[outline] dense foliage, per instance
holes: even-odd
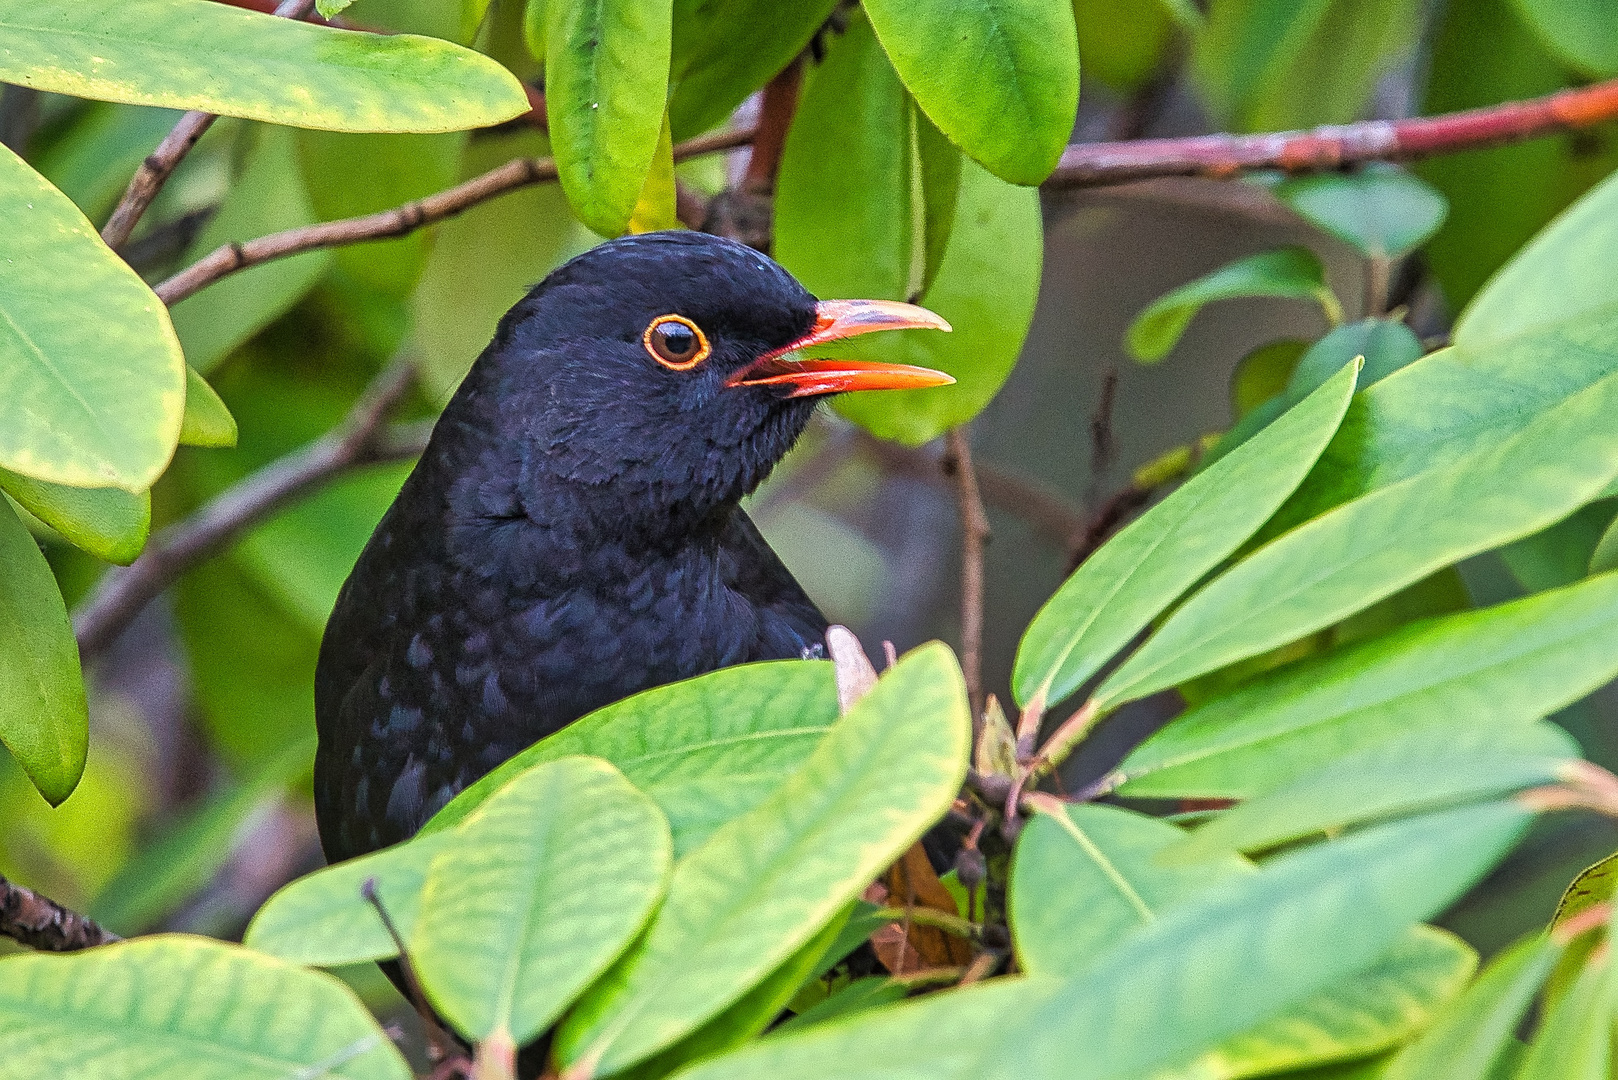
[[[248,926],[207,885],[256,854],[244,836],[307,815],[313,652],[339,585],[405,474],[422,432],[510,304],[547,271],[605,236],[698,224],[689,207],[766,206],[761,242],[818,296],[914,300],[945,316],[955,332],[861,338],[856,353],[947,370],[956,386],[840,399],[833,429],[916,447],[948,434],[974,555],[965,431],[1011,376],[1033,321],[1045,251],[1040,194],[1075,130],[1081,52],[1099,94],[1141,109],[1184,67],[1204,115],[1235,132],[1347,123],[1371,113],[1379,81],[1403,78],[1430,112],[1498,103],[1618,74],[1618,22],[1600,0],[1117,0],[812,0],[323,0],[270,13],[208,0],[0,0],[0,418],[0,866],[132,940],[0,957],[0,1076],[409,1077],[373,961],[402,959],[423,997],[438,1069],[510,1076],[523,1046],[561,1077],[1465,1078],[1614,1076],[1609,860],[1580,875],[1549,922],[1490,959],[1434,921],[1497,866],[1545,814],[1618,811],[1618,779],[1590,759],[1608,748],[1550,718],[1618,676],[1618,306],[1618,185],[1605,129],[1429,160],[1227,181],[1313,231],[1186,281],[1137,314],[1125,346],[1143,364],[1183,352],[1199,312],[1230,299],[1303,306],[1326,332],[1267,343],[1235,365],[1233,424],[1140,470],[1132,522],[1108,521],[1021,635],[1008,682],[1013,710],[980,695],[982,645],[919,644],[876,675],[850,634],[832,657],[730,668],[620,701],[536,745],[461,794],[408,843],[322,870],[295,856],[263,869]],[[131,702],[167,663],[129,641],[178,641],[199,709],[184,745],[143,746]],[[1060,770],[1109,716],[1168,691],[1183,710],[1074,792]],[[135,232],[93,225],[128,211],[125,183],[178,121],[202,137],[174,153]],[[1489,556],[1509,569],[1523,596],[1475,607],[1454,568]],[[154,834],[136,831],[160,775],[196,797]],[[1435,335],[1411,309],[1416,277],[1458,314]],[[941,821],[959,855],[941,879],[916,846]],[[1333,280],[1325,249],[1364,271],[1357,289]],[[742,177],[717,154],[751,141]],[[189,904],[191,934],[159,933]],[[172,581],[172,604],[139,614]]]

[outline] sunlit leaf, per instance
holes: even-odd
[[[117,0],[55,0],[8,7],[0,19],[7,47],[0,55],[0,79],[52,92],[123,103],[205,111],[303,127],[358,131],[449,131],[495,124],[528,110],[527,99],[514,77],[488,58],[441,40],[404,35],[386,36],[337,29],[197,0],[145,0],[136,7]]]
[[[1054,168],[1072,130],[1079,92],[1079,62],[1072,8],[1066,0],[980,0],[972,4],[938,3],[925,0],[868,0],[863,6],[901,77],[922,108],[950,140],[1000,178],[1015,184],[1032,185],[1041,182]]]
[[[627,227],[629,232],[634,233],[679,228],[681,224],[676,214],[676,189],[671,137],[666,116],[657,143],[656,152]]]
[[[84,770],[88,735],[88,713],[78,651],[54,577],[30,532],[0,495],[0,740],[23,768],[40,793],[53,805],[61,803],[75,788]]]
[[[1331,323],[1341,318],[1340,305],[1325,283],[1323,266],[1313,253],[1301,247],[1288,247],[1241,258],[1160,297],[1138,315],[1127,332],[1126,343],[1134,358],[1148,362],[1161,360],[1172,350],[1198,311],[1212,301],[1249,297],[1275,297],[1318,302]]]
[[[1188,589],[1233,552],[1268,519],[1304,477],[1337,428],[1354,390],[1359,365],[1350,364],[1318,391],[1243,446],[1200,473],[1114,537],[1081,566],[1035,616],[1019,648],[1012,682],[1019,702],[1053,703],[1067,697]]]
[[[1140,797],[1251,798],[1290,781],[1332,758],[1439,718],[1463,716],[1480,731],[1514,727],[1556,711],[1618,675],[1618,657],[1602,645],[1618,628],[1618,578],[1616,574],[1494,607],[1412,623],[1385,636],[1264,675],[1231,693],[1183,714],[1132,751],[1119,767],[1125,793]]]
[[[1618,853],[1601,860],[1582,871],[1568,887],[1561,898],[1552,922],[1553,927],[1561,925],[1587,910],[1612,899],[1615,885],[1618,881]]]
[[[535,766],[503,787],[457,828],[458,839],[435,855],[421,897],[421,910],[409,940],[412,963],[430,1001],[458,1030],[477,1041],[503,1035],[523,1044],[539,1033],[628,945],[660,897],[672,857],[667,823],[655,805],[600,759],[570,757]]]
[[[187,1077],[208,1080],[283,1080],[290,1076],[339,1077],[345,1080],[408,1080],[412,1072],[387,1035],[353,994],[336,979],[217,941],[166,934],[68,954],[22,954],[0,959],[0,1077],[69,1076]]]
[[[186,398],[179,439],[180,444],[203,447],[234,447],[238,438],[238,430],[235,420],[217,393],[195,369],[188,365],[186,369]]]
[[[77,207],[8,149],[0,148],[0,214],[7,222],[7,255],[0,263],[0,466],[34,479],[85,487],[117,486],[133,493],[146,490],[167,465],[178,437],[184,400],[184,363],[164,306],[138,276],[106,247]]]
[[[936,643],[907,654],[836,726],[795,774],[751,812],[724,825],[677,864],[664,902],[643,938],[576,1005],[556,1037],[555,1052],[562,1062],[601,1074],[618,1070],[664,1048],[731,1004],[816,934],[951,805],[965,771],[970,731],[964,684],[949,649]]]
[[[107,562],[127,564],[137,558],[146,543],[151,521],[150,492],[133,493],[114,487],[84,488],[44,482],[0,469],[0,490],[80,549]]]

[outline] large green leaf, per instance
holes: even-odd
[[[672,857],[668,825],[654,804],[601,759],[570,757],[537,765],[510,782],[457,828],[458,839],[434,857],[421,898],[421,911],[409,940],[411,961],[430,1001],[460,1032],[477,1041],[504,1038],[523,1044],[544,1029],[628,944],[660,898]]]
[[[151,522],[150,492],[133,493],[115,487],[85,488],[45,482],[0,469],[0,490],[76,546],[101,560],[126,565],[138,557],[146,542]]]
[[[1614,1005],[1618,1003],[1618,980],[1615,980],[1610,950],[1604,949],[1590,955],[1567,991],[1551,1001],[1516,1074],[1517,1080],[1607,1080],[1611,1074]]]
[[[1212,301],[1249,297],[1272,297],[1316,301],[1332,323],[1341,318],[1341,307],[1325,282],[1324,269],[1317,256],[1303,247],[1288,247],[1240,258],[1160,297],[1138,315],[1129,328],[1125,342],[1134,358],[1148,362],[1161,360],[1172,350],[1198,311]]]
[[[77,207],[8,149],[0,148],[0,214],[7,222],[7,255],[0,263],[0,466],[35,479],[84,487],[115,486],[135,493],[147,489],[167,465],[179,435],[184,402],[184,364],[164,307],[129,266],[109,251]]]
[[[679,142],[722,124],[749,94],[761,87],[801,53],[838,4],[835,0],[821,0],[783,5],[774,0],[674,0],[671,54],[671,87],[668,107],[673,139]]]
[[[506,761],[455,798],[429,821],[422,832],[430,834],[461,821],[503,784],[531,765],[572,755],[588,755],[608,760],[656,803],[670,821],[677,858],[702,845],[722,825],[756,808],[794,774],[822,741],[839,714],[831,664],[822,662],[778,661],[732,667],[643,692],[598,710]]]
[[[1411,0],[1212,0],[1204,30],[1196,36],[1193,69],[1208,106],[1220,122],[1248,131],[1273,131],[1347,122],[1358,119],[1378,79],[1415,37],[1418,5]]]
[[[1372,966],[1208,1052],[1187,1066],[1160,1074],[1154,1080],[1234,1080],[1364,1057],[1393,1047],[1423,1028],[1445,1004],[1461,993],[1477,964],[1477,955],[1464,941],[1445,931],[1419,924]]]
[[[902,80],[930,118],[958,146],[995,175],[1013,184],[1033,185],[1045,180],[1057,163],[1073,127],[1079,91],[1079,64],[1073,12],[1068,0],[978,0],[972,4],[940,3],[929,0],[868,0],[863,6]]]
[[[599,234],[613,237],[625,231],[651,166],[665,114],[671,44],[671,9],[669,0],[580,0],[576,3],[549,3],[546,7],[546,106],[561,183],[580,219]]]
[[[1515,5],[1521,16],[1552,52],[1585,77],[1603,78],[1618,74],[1618,13],[1603,0],[1515,0]]]
[[[1163,0],[1074,0],[1073,4],[1079,48],[1086,78],[1096,79],[1113,89],[1128,92],[1139,90],[1158,73],[1164,57],[1174,38],[1175,24],[1170,2]]]
[[[1513,436],[1452,463],[1376,491],[1311,521],[1267,545],[1196,594],[1096,692],[1103,704],[1139,697],[1291,641],[1337,621],[1447,565],[1541,529],[1597,496],[1618,472],[1618,432],[1606,421],[1618,407],[1618,375],[1602,380],[1531,420]],[[1419,368],[1418,363],[1383,381],[1384,386]]]
[[[175,305],[171,315],[189,365],[204,375],[235,349],[294,306],[327,271],[335,257],[330,250],[317,250],[265,263],[231,275]],[[285,128],[256,127],[242,133],[248,144],[242,171],[221,206],[189,246],[186,261],[197,260],[219,246],[314,223],[316,219],[298,164],[296,133]]]
[[[1424,1033],[1394,1056],[1384,1075],[1384,1080],[1472,1080],[1495,1075],[1491,1070],[1513,1039],[1513,1034],[1563,950],[1551,935],[1535,934],[1495,957],[1468,990],[1444,1009]]]
[[[489,58],[440,40],[405,35],[385,36],[329,28],[198,0],[145,0],[137,6],[117,0],[47,0],[7,6],[0,16],[0,33],[8,45],[0,54],[0,80],[69,95],[134,104],[198,110],[302,127],[357,131],[447,131],[495,124],[528,111],[527,99],[516,79]]]
[[[1274,189],[1276,195],[1307,220],[1352,246],[1366,256],[1376,258],[1399,258],[1420,246],[1440,227],[1448,210],[1444,196],[1426,182],[1392,165],[1372,165],[1352,174],[1330,173],[1285,180]]]
[[[1009,916],[1020,969],[1032,975],[1068,976],[1080,970],[1129,933],[1156,922],[1165,910],[1228,878],[1253,871],[1252,865],[1237,855],[1192,866],[1163,864],[1156,857],[1158,852],[1185,839],[1185,831],[1166,822],[1120,808],[1101,805],[1064,804],[1058,812],[1034,814],[1019,834],[1012,862],[1008,896]]]
[[[283,1080],[288,1077],[339,1077],[345,1080],[409,1080],[408,1064],[357,998],[336,979],[212,940],[165,934],[66,955],[24,954],[0,959],[0,1077],[11,1080],[35,1077],[183,1077],[201,1080]]]
[[[557,1035],[556,1054],[567,1065],[601,1075],[623,1068],[674,1042],[738,999],[817,933],[950,807],[964,775],[970,737],[969,712],[959,669],[946,646],[932,643],[907,655],[836,725],[799,771],[753,811],[728,823],[677,864],[665,900],[644,937],[577,1005]]]
[[[1418,921],[1440,909],[1479,878],[1518,837],[1532,815],[1516,804],[1490,804],[1455,810],[1372,829],[1273,860],[1255,874],[1238,875],[1177,906],[1067,980],[1036,976],[948,992],[764,1040],[680,1074],[681,1080],[726,1080],[764,1076],[800,1080],[832,1075],[858,1080],[1014,1080],[1132,1080],[1184,1062],[1375,963]]]
[[[1618,575],[1609,575],[1485,610],[1464,612],[1410,624],[1382,637],[1269,673],[1229,694],[1183,714],[1132,751],[1119,767],[1123,792],[1134,797],[1248,798],[1272,790],[1331,759],[1436,718],[1463,716],[1480,730],[1500,729],[1554,712],[1618,675],[1618,657],[1603,644],[1618,631]]]
[[[1344,755],[1286,785],[1222,813],[1158,856],[1162,861],[1182,865],[1232,852],[1259,853],[1309,835],[1466,801],[1476,801],[1564,779],[1570,765],[1580,759],[1578,746],[1564,731],[1547,721],[1503,730],[1473,727],[1470,717],[1424,727]]]
[[[1019,647],[1012,679],[1017,701],[1058,702],[1072,693],[1166,608],[1239,547],[1274,513],[1308,472],[1336,430],[1353,392],[1360,365],[1351,362],[1325,385],[1249,441],[1197,475],[1125,529],[1082,564],[1035,616]]]
[[[0,738],[44,797],[55,806],[69,796],[83,773],[87,749],[88,713],[77,648],[55,578],[33,538],[4,497],[0,495]]]

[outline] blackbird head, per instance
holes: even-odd
[[[848,391],[936,386],[954,381],[943,373],[907,365],[804,358],[802,348],[872,331],[905,328],[950,329],[943,319],[913,304],[852,300],[818,301],[781,266],[749,247],[707,234],[681,231],[643,234],[603,243],[558,268],[509,311],[458,396],[459,419],[498,437],[510,458],[520,461],[519,494],[530,517],[595,510],[598,514],[661,517],[705,512],[753,491],[801,434],[820,398]]]

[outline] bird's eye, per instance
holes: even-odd
[[[648,326],[643,336],[644,346],[657,362],[670,369],[680,371],[689,369],[706,359],[712,348],[701,329],[694,322],[673,314],[660,316]]]

